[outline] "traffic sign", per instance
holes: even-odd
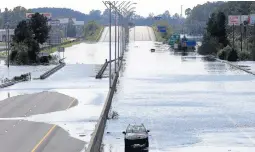
[[[166,33],[166,27],[164,26],[157,26],[159,32],[164,33]]]
[[[239,15],[229,15],[228,18],[228,25],[240,25],[241,23],[241,16]]]
[[[48,18],[46,19],[51,19],[52,15],[51,13],[39,13],[41,14],[46,17]],[[26,13],[26,18],[28,19],[32,17],[32,15],[36,14],[34,13]]]
[[[48,20],[48,24],[52,26],[56,26],[60,25],[60,21],[58,20]]]
[[[255,23],[255,14],[250,14],[249,19],[249,23],[250,25],[254,25]]]
[[[154,19],[156,20],[160,20],[161,18],[161,16],[155,16]]]

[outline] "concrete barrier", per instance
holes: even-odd
[[[66,64],[64,63],[59,62],[61,63],[52,69],[48,71],[41,75],[40,74],[40,79],[45,79],[49,77],[49,76],[53,74],[57,71],[64,67]]]
[[[103,140],[104,132],[105,128],[109,112],[111,107],[112,101],[114,94],[114,93],[116,89],[117,83],[119,76],[118,72],[114,77],[114,79],[112,87],[109,91],[102,111],[99,119],[96,126],[91,138],[90,142],[87,149],[84,151],[89,152],[100,152],[101,150],[102,138]],[[118,71],[120,71],[122,64],[122,59],[120,65]]]
[[[4,83],[0,85],[0,88],[3,88],[11,86],[15,84],[15,82],[13,81],[9,81],[11,82]]]
[[[107,60],[106,60],[102,67],[99,71],[96,76],[96,79],[101,79],[103,74],[106,69],[108,64]]]
[[[216,59],[215,60],[229,65],[233,67],[243,71],[250,74],[255,75],[255,73],[252,72],[241,67],[237,65],[235,65],[227,61],[219,59],[216,57],[211,55],[209,56],[205,56],[212,59]]]
[[[20,80],[16,80],[16,81],[13,79],[0,85],[0,88],[3,88],[11,86],[17,83],[18,83],[31,80],[31,76],[30,74],[28,79],[27,77]]]

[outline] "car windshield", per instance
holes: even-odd
[[[146,132],[146,129],[142,126],[130,126],[128,127],[126,132],[129,133],[137,133]]]

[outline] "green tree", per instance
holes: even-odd
[[[30,20],[29,25],[29,26],[33,32],[34,36],[34,41],[35,39],[38,43],[43,44],[48,39],[50,28],[47,24],[47,18],[42,15],[38,13],[35,13]]]
[[[217,31],[215,36],[218,38],[219,42],[219,43],[223,44],[224,48],[225,47],[229,44],[228,38],[227,40],[226,25],[226,17],[224,13],[223,12],[219,12],[217,15],[217,21],[216,19],[217,27]]]
[[[101,28],[101,27],[98,23],[94,21],[92,21],[88,22],[85,26],[84,31],[84,36],[86,40],[91,40],[89,41],[96,40],[100,32]]]
[[[67,27],[67,37],[76,37],[76,26],[75,28],[74,23],[70,17],[69,20]]]
[[[15,29],[13,40],[12,49],[11,60],[16,63],[21,64],[35,63],[37,60],[37,54],[40,50],[39,44],[43,44],[48,38],[50,28],[47,24],[47,18],[42,15],[38,13],[35,13],[30,20],[24,20],[18,23],[17,27]],[[20,52],[17,48],[19,47],[23,48],[27,48],[25,49],[21,49]]]
[[[188,16],[190,16],[191,15],[191,11],[193,11],[189,8],[188,7],[185,11],[185,15]]]
[[[24,20],[20,22],[19,22],[17,26],[14,31],[14,34],[13,41],[18,43],[22,42],[26,39],[31,39],[32,37],[33,32],[31,30],[28,23],[26,23],[28,22]]]

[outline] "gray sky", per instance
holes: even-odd
[[[1,0],[1,3],[0,8],[2,9],[6,7],[11,9],[16,6],[22,6],[26,8],[47,7],[60,7],[69,8],[80,11],[80,12],[87,13],[91,10],[94,9],[104,10],[105,8],[104,4],[99,0],[44,0],[40,1],[30,0]],[[137,15],[138,14],[144,16],[148,16],[149,13],[159,14],[165,12],[163,11],[168,10],[172,16],[175,12],[176,13],[180,14],[181,10],[181,5],[183,5],[183,15],[186,8],[192,8],[198,4],[202,4],[208,1],[204,0],[134,0],[132,1],[137,3],[136,8]]]

